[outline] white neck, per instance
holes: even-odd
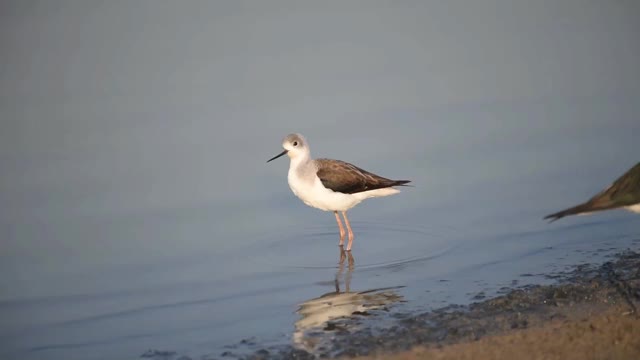
[[[290,165],[290,169],[295,169],[300,167],[301,166],[305,166],[303,165],[310,161],[310,153],[307,151],[297,155],[296,157],[292,158],[291,157]]]

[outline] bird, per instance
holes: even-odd
[[[550,223],[566,216],[584,214],[600,211],[620,208],[624,208],[635,213],[640,213],[640,162],[639,162],[616,180],[608,187],[585,202],[561,211],[545,216],[544,219],[550,219]]]
[[[400,192],[395,186],[406,186],[411,180],[393,180],[371,173],[345,161],[329,159],[312,159],[308,142],[304,136],[297,133],[287,135],[283,140],[282,145],[285,150],[268,160],[267,163],[286,155],[290,158],[290,165],[288,173],[288,184],[293,193],[307,205],[325,211],[333,211],[338,225],[340,237],[339,247],[344,245],[345,233],[339,214],[342,214],[347,230],[348,242],[346,250],[351,251],[354,235],[346,212],[365,199],[392,195]]]

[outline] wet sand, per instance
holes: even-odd
[[[313,353],[291,347],[262,349],[245,358],[256,359],[305,359],[328,358],[387,359],[513,359],[640,359],[640,319],[636,310],[640,305],[640,253],[628,250],[615,255],[603,265],[580,265],[565,273],[549,275],[557,280],[557,284],[509,289],[504,295],[465,306],[453,305],[420,314],[395,314],[391,325],[382,328],[360,327],[349,328],[345,322],[324,328],[326,333],[333,333],[330,343]]]
[[[498,335],[487,336],[476,341],[466,342],[439,347],[435,346],[419,347],[397,354],[379,354],[375,356],[363,357],[359,359],[393,359],[398,360],[431,359],[445,360],[452,359],[563,359],[640,359],[640,320],[627,312],[626,306],[614,306],[607,310],[591,312],[579,309],[562,320],[554,320],[522,330],[510,330]]]
[[[619,255],[616,260],[595,268],[583,266],[570,273],[562,284],[551,286],[543,286],[522,290],[515,290],[504,296],[471,305],[468,309],[459,309],[441,317],[440,324],[445,327],[446,334],[432,340],[427,336],[423,344],[403,352],[377,351],[371,355],[359,359],[395,359],[399,360],[422,359],[595,359],[640,359],[640,318],[636,310],[640,303],[640,253],[626,252]],[[413,331],[420,329],[419,323],[439,317],[432,314],[422,314],[405,334],[411,338]],[[417,333],[429,331],[427,326]]]

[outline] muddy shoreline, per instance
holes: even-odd
[[[467,359],[484,358],[507,359],[639,359],[640,353],[640,252],[627,249],[608,256],[609,262],[577,265],[567,271],[546,274],[555,283],[551,285],[528,285],[500,289],[502,294],[491,298],[475,297],[476,302],[466,305],[450,305],[427,312],[399,312],[385,305],[400,301],[392,289],[355,293],[335,291],[307,302],[307,306],[320,306],[333,311],[341,306],[339,294],[348,297],[344,304],[353,304],[353,297],[358,297],[359,310],[345,313],[328,321],[314,322],[311,330],[298,334],[305,339],[302,343],[268,346],[249,338],[228,347],[226,351],[193,357],[170,351],[149,350],[139,357],[152,360],[227,360],[353,358],[361,360],[379,359],[408,360],[428,358],[443,359]],[[383,323],[371,320],[385,318]]]
[[[346,324],[353,319],[344,319],[328,323],[322,331],[330,335],[330,343],[311,353],[291,346],[263,348],[247,356],[237,356],[231,351],[209,358],[230,359],[308,359],[341,357],[396,358],[421,358],[428,349],[445,349],[449,346],[470,343],[527,329],[536,329],[548,325],[557,327],[559,323],[583,322],[599,316],[619,316],[629,320],[633,331],[640,328],[637,311],[640,306],[640,253],[626,249],[601,265],[580,265],[567,272],[552,274],[558,283],[553,285],[535,285],[511,289],[506,294],[465,306],[451,305],[432,311],[416,314],[396,314],[392,326],[377,328],[368,327],[351,329]],[[634,344],[637,348],[640,358],[640,344]]]

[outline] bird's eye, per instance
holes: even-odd
[[[296,141],[294,141],[293,144],[294,147],[298,145],[298,142]]]

